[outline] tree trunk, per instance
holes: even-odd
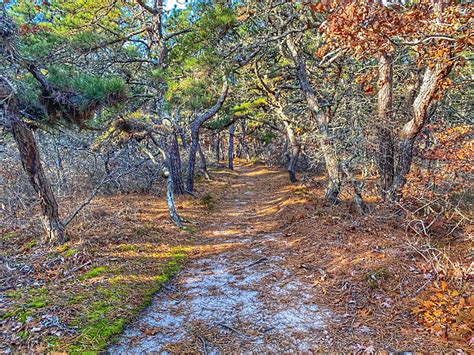
[[[194,186],[195,162],[196,158],[196,154],[198,150],[199,144],[199,130],[201,125],[206,121],[212,117],[219,111],[223,104],[227,96],[228,90],[228,84],[226,78],[225,80],[222,89],[221,95],[215,105],[213,105],[210,109],[200,116],[196,118],[191,127],[191,143],[189,155],[188,166],[187,189],[188,192],[193,192]]]
[[[64,243],[67,239],[64,227],[59,217],[58,205],[49,182],[44,172],[37,144],[31,129],[20,119],[15,115],[11,115],[10,122],[14,138],[17,144],[23,168],[29,179],[30,183],[39,199],[42,213],[41,220],[46,233],[44,240],[46,243],[53,244]]]
[[[353,187],[354,193],[354,201],[360,214],[365,214],[368,210],[368,208],[363,199],[362,192],[362,191],[364,184],[364,177],[362,178],[362,182],[359,183],[355,177],[353,173],[346,164],[342,164],[342,169],[351,182]]]
[[[379,58],[378,109],[379,122],[378,123],[378,148],[377,161],[380,173],[381,189],[382,198],[386,200],[386,195],[393,182],[394,172],[394,146],[391,127],[390,127],[392,112],[393,84],[393,72],[392,55],[384,53]]]
[[[219,133],[217,133],[215,143],[215,148],[216,162],[219,163],[220,161],[220,137]]]
[[[228,152],[228,168],[231,170],[233,170],[233,165],[234,145],[235,125],[235,123],[229,127],[229,133]]]
[[[182,222],[176,209],[173,194],[174,190],[173,177],[171,173],[171,160],[169,156],[166,151],[171,149],[166,147],[166,142],[168,137],[163,137],[161,142],[158,141],[153,134],[149,133],[149,137],[155,145],[161,154],[163,161],[162,177],[166,179],[166,198],[169,212],[172,220],[178,227],[182,227]],[[148,149],[144,148],[145,151],[150,158],[155,164],[157,163],[152,153]]]
[[[326,197],[331,203],[335,204],[339,202],[338,198],[341,185],[339,163],[335,148],[331,141],[329,133],[329,116],[326,109],[320,107],[315,93],[308,78],[304,57],[299,54],[295,44],[291,38],[287,38],[286,43],[293,61],[296,67],[298,79],[312,117],[316,123],[319,133],[318,139],[325,161],[326,169],[328,176],[328,185]]]
[[[170,216],[173,221],[178,227],[182,227],[182,222],[177,212],[175,205],[173,193],[174,189],[173,177],[169,170],[169,165],[170,167],[169,161],[167,161],[168,169],[164,169],[163,174],[166,177],[167,189],[166,197]]]
[[[181,195],[185,193],[185,188],[183,179],[182,174],[182,166],[180,156],[179,146],[177,136],[175,132],[172,133],[171,140],[169,149],[170,165],[170,172],[173,180],[174,194]]]
[[[206,180],[211,180],[210,174],[209,173],[207,169],[207,164],[205,156],[202,150],[202,148],[200,144],[199,143],[198,151],[200,158],[200,169],[202,173]]]
[[[187,189],[188,192],[192,192],[194,188],[195,163],[196,155],[199,145],[199,127],[197,124],[193,124],[191,128],[191,140],[189,156],[188,163]]]
[[[289,159],[288,168],[287,168],[289,175],[290,182],[293,183],[297,182],[296,173],[296,167],[300,151],[300,145],[297,139],[293,128],[291,124],[286,121],[283,121],[286,129],[288,141]]]
[[[410,170],[413,157],[413,152],[414,144],[418,135],[425,125],[428,115],[428,111],[432,102],[438,93],[439,85],[444,78],[448,75],[452,67],[452,63],[440,61],[434,65],[426,68],[420,88],[413,104],[413,118],[404,125],[400,133],[399,152],[399,157],[392,185],[389,192],[389,196],[391,200],[397,200],[401,197],[403,188],[406,183],[406,176]]]
[[[185,149],[187,149],[187,145],[185,132],[183,127],[179,126],[177,128],[180,136],[182,148]]]
[[[247,157],[247,161],[248,159],[248,154],[247,139],[246,124],[244,119],[243,118],[240,122],[242,133],[240,139],[240,144],[238,156],[240,158]]]

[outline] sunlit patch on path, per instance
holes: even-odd
[[[152,304],[136,323],[129,325],[118,343],[109,349],[110,352],[140,353],[144,351],[216,353],[234,351],[305,351],[318,348],[319,338],[316,334],[323,329],[330,316],[329,312],[318,306],[311,291],[312,285],[293,275],[284,258],[274,253],[273,245],[286,243],[285,235],[278,231],[274,216],[266,211],[277,210],[278,187],[268,185],[268,178],[284,181],[285,177],[262,167],[256,168],[241,166],[238,170],[239,176],[226,192],[216,211],[211,214],[212,220],[202,231],[204,241],[215,244],[229,244],[229,248],[220,249],[212,253],[194,255],[178,278],[163,291],[157,294]]]

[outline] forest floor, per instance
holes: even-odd
[[[334,207],[324,200],[323,182],[316,178],[310,187],[301,183],[289,184],[286,172],[239,161],[234,172],[223,168],[210,170],[214,180],[197,184],[198,198],[184,197],[177,199],[178,211],[190,222],[184,231],[169,224],[164,202],[151,197],[137,196],[104,197],[97,200],[73,231],[81,237],[53,253],[47,253],[24,237],[2,237],[3,257],[12,271],[8,280],[1,285],[6,291],[6,316],[2,322],[2,333],[7,345],[4,349],[42,349],[45,345],[57,350],[101,349],[126,326],[123,333],[110,348],[110,352],[168,351],[173,353],[251,351],[273,352],[294,351],[426,351],[469,350],[469,334],[442,336],[422,326],[413,310],[433,300],[433,275],[411,236],[407,235],[402,219],[376,210],[365,216],[359,216],[349,199]],[[461,327],[466,328],[473,302],[467,287],[455,291],[442,282],[439,292],[445,299],[446,307],[464,303],[456,315]],[[461,238],[450,245],[466,261],[466,241]],[[17,248],[24,250],[24,259],[12,259]]]
[[[212,172],[215,180],[206,187],[215,195],[207,195],[210,211],[199,220],[198,245],[190,255],[184,271],[158,295],[137,321],[129,325],[116,345],[108,349],[112,352],[141,353],[150,349],[175,353],[192,352],[215,353],[241,352],[332,351],[443,351],[463,347],[461,343],[443,341],[422,331],[411,311],[416,305],[415,297],[428,285],[426,272],[417,269],[419,256],[405,245],[405,231],[395,222],[391,224],[373,217],[361,217],[352,209],[350,201],[338,206],[328,205],[321,195],[299,184],[289,185],[287,173],[241,162],[234,171],[221,170]]]

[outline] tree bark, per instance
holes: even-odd
[[[215,148],[216,162],[219,163],[220,161],[220,137],[219,133],[217,133],[215,141]]]
[[[385,53],[380,55],[378,64],[379,70],[378,95],[378,115],[379,119],[378,126],[378,147],[377,160],[380,176],[382,198],[386,200],[386,195],[392,184],[394,175],[394,146],[391,127],[390,127],[392,112],[393,90],[393,72],[392,55]]]
[[[177,136],[175,132],[172,133],[171,140],[169,149],[170,165],[170,172],[173,180],[174,194],[181,195],[185,193],[185,188],[183,179],[182,174],[182,166],[180,156],[179,146]]]
[[[46,176],[42,164],[38,147],[33,133],[28,125],[19,118],[18,108],[18,104],[13,87],[6,79],[0,76],[0,109],[5,117],[7,123],[10,127],[19,151],[22,166],[39,200],[41,208],[41,221],[46,233],[44,241],[49,244],[53,244],[64,243],[67,239],[65,228],[59,217],[59,208],[49,181]]]
[[[231,170],[233,170],[233,165],[234,147],[234,143],[235,127],[235,123],[229,127],[229,134],[228,153],[228,168]]]
[[[187,149],[186,135],[185,132],[184,128],[180,125],[181,116],[178,110],[175,115],[175,118],[173,123],[179,134],[179,136],[181,140],[181,144],[183,149]]]
[[[18,148],[23,168],[40,202],[41,210],[41,221],[46,233],[44,241],[49,244],[59,244],[67,241],[65,229],[59,217],[59,208],[50,184],[44,172],[37,143],[31,130],[22,120],[14,115],[11,115],[10,123],[14,138]]]
[[[228,90],[228,84],[226,79],[223,85],[221,94],[216,104],[203,114],[195,119],[191,127],[191,144],[190,148],[188,166],[187,189],[188,192],[193,192],[194,186],[195,165],[196,155],[199,145],[199,130],[202,124],[206,121],[212,117],[219,111],[223,104],[227,96]]]
[[[150,138],[157,148],[162,156],[163,162],[162,176],[166,179],[166,198],[169,212],[172,220],[177,227],[182,227],[182,222],[180,217],[175,206],[174,197],[174,188],[173,177],[171,173],[171,161],[170,157],[167,153],[166,144],[167,137],[164,137],[161,143],[156,139],[154,135],[150,133],[149,136]],[[153,162],[156,163],[153,154],[145,148],[145,150]]]
[[[170,162],[168,158],[165,162],[167,164],[168,168],[163,170],[163,175],[166,177],[167,189],[166,197],[170,216],[173,221],[178,227],[182,227],[182,222],[177,212],[175,205],[173,193],[174,189],[173,179],[171,174],[169,170]]]
[[[368,210],[368,208],[363,199],[362,192],[363,187],[364,183],[364,177],[362,178],[362,182],[358,182],[353,173],[346,164],[343,163],[341,167],[344,172],[348,178],[350,180],[353,187],[354,193],[354,201],[360,214],[365,214]]]
[[[404,125],[399,135],[400,140],[399,145],[399,156],[392,185],[389,191],[389,196],[391,200],[397,200],[401,197],[403,188],[406,183],[406,176],[410,170],[413,158],[413,152],[414,144],[418,135],[423,128],[427,120],[429,107],[438,93],[439,85],[443,79],[447,77],[452,68],[452,63],[440,61],[434,65],[426,68],[419,91],[413,103],[413,118]]]
[[[203,151],[202,150],[201,144],[199,144],[198,152],[200,157],[200,169],[202,173],[206,180],[211,180],[210,174],[209,173],[207,169],[207,164],[205,156]]]
[[[294,183],[298,181],[296,177],[296,167],[300,151],[300,145],[297,139],[292,125],[285,120],[283,122],[285,126],[287,134],[288,141],[289,161],[287,169],[288,171],[290,182]]]
[[[304,57],[299,54],[293,39],[287,38],[286,42],[289,52],[296,67],[298,79],[306,100],[310,113],[318,128],[319,134],[318,140],[325,160],[326,170],[328,174],[328,185],[326,197],[330,202],[335,204],[339,202],[338,196],[339,196],[341,184],[340,175],[339,163],[335,148],[331,141],[329,133],[329,124],[330,118],[325,108],[319,107],[319,103],[313,88],[308,78]]]
[[[238,157],[241,158],[246,157],[246,160],[249,160],[249,153],[248,155],[247,139],[246,122],[243,118],[240,122],[242,133],[240,137],[240,143]]]

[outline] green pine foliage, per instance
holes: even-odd
[[[67,91],[71,90],[80,94],[84,97],[86,103],[106,101],[111,94],[125,93],[125,82],[119,76],[108,76],[100,77],[96,75],[78,73],[72,70],[53,66],[49,68],[48,77],[52,83],[56,85],[61,90]]]

